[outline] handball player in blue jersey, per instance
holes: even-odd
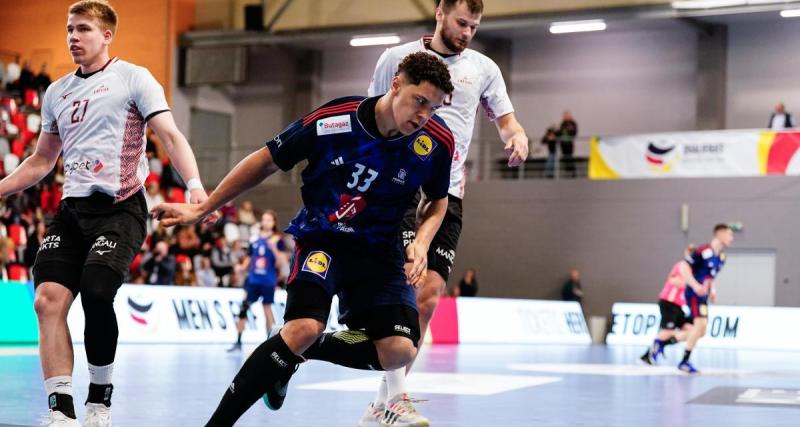
[[[688,282],[685,288],[685,299],[690,313],[689,318],[694,326],[687,337],[685,355],[677,368],[683,371],[692,374],[699,372],[689,361],[690,355],[699,339],[705,335],[708,322],[708,304],[716,302],[715,280],[719,272],[724,265],[726,258],[724,250],[731,246],[734,240],[733,230],[727,224],[719,224],[714,227],[713,237],[710,243],[699,247],[692,252],[685,260],[691,268],[693,279]]]
[[[373,370],[396,369],[407,365],[415,356],[420,335],[415,290],[425,281],[428,248],[446,212],[450,170],[454,149],[453,135],[442,120],[434,114],[453,90],[448,68],[440,59],[420,51],[403,58],[387,94],[369,98],[355,96],[335,99],[295,122],[259,150],[241,161],[223,180],[207,201],[199,205],[161,204],[152,211],[166,226],[195,223],[280,169],[286,171],[305,159],[301,192],[304,205],[287,229],[297,243],[287,288],[288,294],[284,328],[256,349],[227,388],[207,426],[231,426],[261,396],[272,410],[282,407],[289,380],[301,362],[307,359],[323,360],[356,369]],[[428,204],[420,209],[420,224],[413,242],[404,250],[398,237],[404,213],[420,187]],[[323,334],[334,294],[338,296],[343,307],[339,321],[351,330]]]
[[[246,259],[247,276],[244,288],[246,295],[239,312],[239,318],[237,322],[237,340],[228,352],[240,351],[242,347],[242,336],[250,306],[260,299],[266,320],[267,339],[271,334],[274,323],[273,307],[275,288],[279,281],[279,271],[287,261],[285,254],[287,248],[278,229],[276,212],[272,210],[266,210],[261,217],[259,233],[250,240],[249,255]]]

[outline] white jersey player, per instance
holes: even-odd
[[[509,166],[516,167],[526,160],[528,153],[528,139],[523,129],[516,119],[499,67],[487,56],[467,48],[480,23],[483,7],[482,0],[441,0],[436,10],[436,29],[434,35],[386,50],[379,59],[368,92],[372,97],[386,92],[402,58],[413,52],[422,51],[438,57],[447,64],[455,90],[437,114],[444,119],[454,135],[456,148],[451,167],[448,210],[442,224],[430,245],[427,276],[424,285],[416,292],[422,341],[451,271],[462,226],[462,199],[464,195],[465,174],[464,167],[472,137],[476,114],[480,106],[495,125],[509,155]],[[385,426],[428,426],[428,420],[417,412],[407,397],[405,386],[406,369],[386,372],[375,400],[371,403],[358,425],[369,425],[378,422]],[[405,246],[415,239],[417,205],[416,201],[409,209],[404,220],[401,237]]]
[[[53,169],[60,154],[64,156],[65,180],[63,198],[42,242],[33,269],[36,290],[34,304],[39,326],[39,349],[49,408],[49,425],[67,427],[82,426],[76,419],[72,394],[73,350],[66,318],[74,298],[80,293],[85,319],[84,342],[88,361],[90,382],[86,405],[85,427],[111,426],[110,414],[113,364],[117,345],[118,329],[112,301],[131,263],[145,239],[147,212],[142,183],[149,172],[145,152],[145,126],[155,130],[181,176],[186,180],[192,202],[197,203],[207,200],[192,151],[184,136],[177,130],[161,87],[147,70],[109,56],[109,47],[116,32],[117,14],[105,0],[84,0],[70,5],[66,29],[66,39],[73,61],[80,66],[76,71],[59,79],[47,89],[42,109],[42,130],[34,153],[0,183],[0,196],[5,197],[35,185]]]

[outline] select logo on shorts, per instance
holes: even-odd
[[[409,327],[401,325],[395,325],[394,328],[395,331],[398,332],[408,335],[412,334],[411,333],[411,329]]]
[[[317,121],[316,130],[318,136],[342,133],[347,133],[352,131],[350,115],[341,115],[322,119]]]
[[[433,152],[437,145],[428,135],[424,134],[420,134],[409,146],[412,150],[420,159],[424,161],[428,159],[431,153]]]
[[[330,266],[331,258],[327,253],[320,251],[312,251],[307,257],[303,265],[302,270],[303,271],[315,274],[324,279],[325,279]]]

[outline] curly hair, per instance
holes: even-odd
[[[416,52],[405,56],[400,63],[396,75],[403,74],[412,84],[417,85],[424,81],[428,82],[441,90],[447,94],[451,94],[454,90],[449,71],[447,65],[440,59],[430,54],[423,52]]]

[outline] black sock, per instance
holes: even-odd
[[[645,353],[640,357],[645,358],[646,358],[650,356],[651,351],[652,350],[648,347]]]
[[[232,426],[250,406],[263,396],[270,384],[280,379],[288,380],[294,372],[297,366],[303,359],[293,354],[279,334],[278,334],[257,347],[241,368],[224,394],[219,405],[209,421],[205,427],[225,427]]]
[[[661,341],[661,345],[665,347],[668,345],[672,345],[677,343],[678,342],[676,338],[675,337],[671,337],[670,339],[665,341]]]
[[[687,349],[688,350],[685,350],[684,356],[682,362],[683,363],[688,362],[692,351]]]
[[[241,345],[242,344],[241,339],[242,337],[242,333],[240,331],[237,336],[237,340],[236,343],[237,345]]]
[[[302,356],[308,359],[327,361],[342,366],[363,370],[384,370],[380,364],[376,347],[372,341],[364,332],[355,330],[346,330],[332,333],[324,333]]]
[[[70,418],[76,419],[73,401],[73,397],[70,395],[58,393],[55,392],[50,394],[48,398],[49,408],[54,411],[58,411]]]
[[[90,383],[89,388],[89,393],[87,398],[86,403],[90,403],[103,404],[108,407],[112,406],[111,405],[111,397],[113,390],[113,385],[109,384],[101,385]]]

